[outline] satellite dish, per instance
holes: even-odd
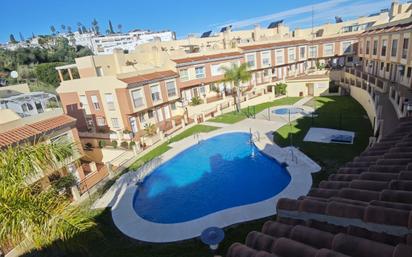
[[[18,72],[16,71],[12,71],[10,74],[11,77],[13,78],[17,78],[18,76]]]

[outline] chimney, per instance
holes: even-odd
[[[399,8],[400,10],[399,2],[397,0],[393,0],[391,4],[390,12],[389,13],[389,17],[391,21],[398,13],[399,15]]]

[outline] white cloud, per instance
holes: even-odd
[[[219,27],[222,27],[232,25],[233,28],[241,28],[267,21],[275,20],[284,19],[288,17],[294,16],[311,12],[312,8],[317,11],[322,10],[329,10],[343,3],[350,1],[351,0],[330,0],[328,1],[317,4],[312,5],[308,5],[292,9],[263,16],[255,17],[230,23],[223,24]]]
[[[318,11],[314,12],[314,21],[315,25],[318,25],[324,23],[329,20],[329,21],[333,20],[335,16],[339,16],[345,19],[355,18],[361,16],[368,15],[372,13],[377,12],[384,8],[388,6],[387,0],[380,0],[382,1],[365,2],[361,2],[355,3],[348,5],[341,6],[334,8],[333,13],[328,10]],[[300,19],[287,21],[287,24],[293,27],[297,27],[298,26],[303,27],[307,27],[311,26],[312,18],[311,16]]]

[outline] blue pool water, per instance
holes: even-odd
[[[273,197],[285,188],[290,181],[290,175],[277,161],[261,153],[254,145],[249,143],[249,133],[227,133],[209,139],[187,149],[154,170],[143,182],[138,188],[134,197],[134,208],[137,214],[147,220],[159,223],[175,223],[189,221],[224,209],[258,202]]]
[[[279,115],[287,115],[289,114],[289,110],[290,110],[290,114],[298,114],[303,112],[304,110],[301,108],[294,107],[290,107],[288,108],[280,108],[272,111],[272,113]]]

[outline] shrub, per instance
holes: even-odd
[[[133,141],[130,141],[129,145],[129,149],[133,149],[133,147],[137,144]]]
[[[275,86],[275,95],[286,95],[287,89],[287,84],[283,83],[277,83]]]
[[[124,131],[123,129],[123,134],[128,134],[132,133],[132,131],[125,129]]]
[[[203,103],[203,100],[199,97],[193,97],[191,100],[190,105],[193,106],[199,105]]]
[[[128,144],[129,146],[128,142],[124,141],[122,142],[121,142],[120,146],[123,148],[128,149]]]
[[[64,190],[68,190],[69,189],[77,184],[77,178],[71,173],[69,173],[65,176],[60,178],[53,183],[53,187],[58,191]]]
[[[102,140],[99,140],[98,144],[99,146],[99,148],[104,148],[106,145],[106,141]]]
[[[113,148],[117,148],[118,146],[118,142],[114,140],[114,141],[111,142],[111,144]]]

